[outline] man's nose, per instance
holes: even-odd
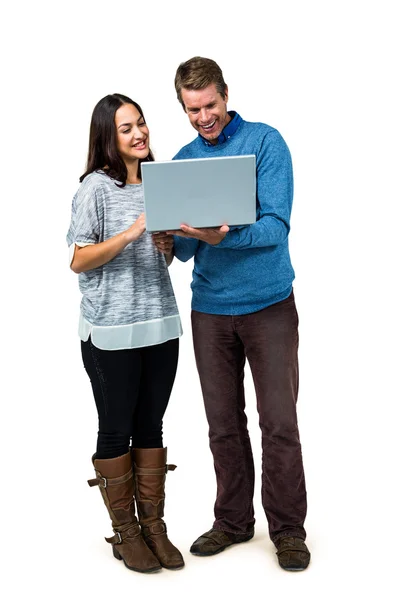
[[[208,119],[209,112],[208,109],[204,108],[203,108],[201,109],[200,110],[200,118],[203,123],[207,123]]]

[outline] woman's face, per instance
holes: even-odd
[[[149,131],[144,119],[134,105],[128,103],[121,106],[115,113],[115,121],[117,140],[117,148],[120,155],[124,162],[133,162],[139,159],[145,159],[149,152]]]

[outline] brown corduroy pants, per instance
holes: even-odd
[[[249,363],[255,387],[262,439],[262,502],[268,522],[270,537],[275,542],[281,537],[288,535],[306,539],[304,524],[307,506],[304,472],[297,420],[296,406],[298,391],[298,318],[293,291],[287,299],[255,313],[235,316],[215,315],[192,311],[192,327],[195,354],[209,427],[210,446],[213,456],[217,482],[217,496],[215,504],[215,528],[238,534],[248,532],[254,525],[253,495],[254,491],[254,464],[245,411],[244,380],[244,369],[246,357]]]

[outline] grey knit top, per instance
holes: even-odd
[[[123,251],[109,262],[97,268],[79,274],[79,286],[82,294],[79,335],[83,341],[87,341],[90,335],[93,344],[99,348],[109,350],[143,347],[161,343],[179,337],[182,333],[181,322],[164,255],[157,250],[149,233],[145,232],[138,240],[127,245]],[[143,188],[141,184],[128,184],[121,189],[108,175],[100,171],[88,175],[83,181],[73,199],[71,221],[67,237],[72,259],[75,245],[83,246],[102,242],[129,228],[144,210]]]

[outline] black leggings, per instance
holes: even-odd
[[[176,374],[179,346],[179,339],[174,339],[158,345],[124,350],[101,350],[94,346],[90,339],[86,342],[81,342],[83,363],[90,379],[98,412],[99,424],[96,459],[114,458],[128,452],[131,439],[133,448],[162,448],[162,421],[169,399]]]

